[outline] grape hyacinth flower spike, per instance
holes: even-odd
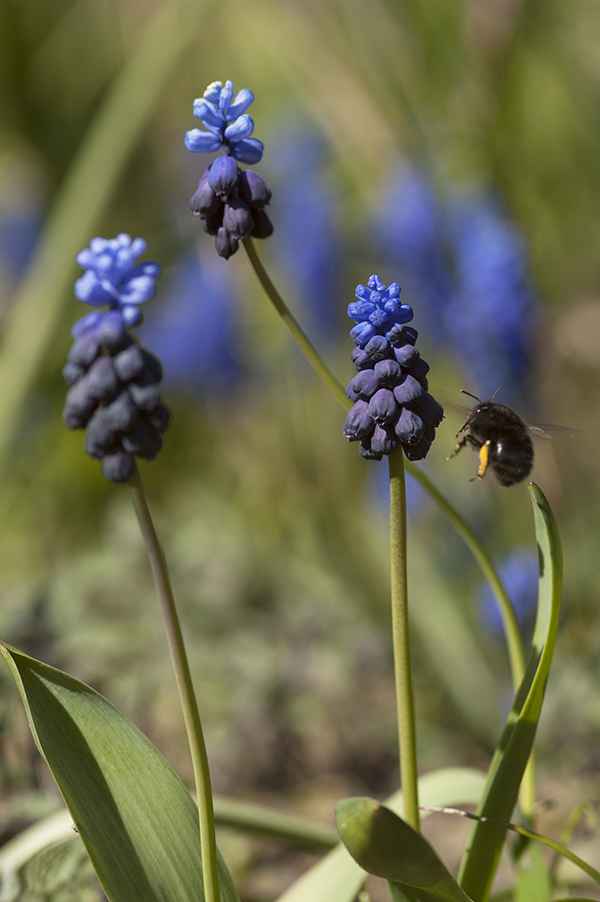
[[[155,295],[155,282],[161,273],[158,264],[150,262],[135,265],[135,261],[146,249],[146,242],[140,238],[133,240],[125,233],[113,239],[94,238],[76,257],[85,274],[75,282],[75,294],[78,299],[94,307],[109,306],[107,311],[94,310],[75,323],[71,332],[74,339],[63,374],[70,387],[63,412],[63,421],[69,429],[86,429],[85,450],[92,458],[102,460],[102,475],[116,483],[127,483],[135,471],[135,457],[153,460],[162,447],[162,435],[171,418],[167,407],[162,403],[158,384],[162,378],[162,366],[158,359],[135,341],[127,330],[143,321],[139,305]]]
[[[417,330],[407,325],[413,318],[413,310],[409,305],[401,304],[399,297],[401,289],[396,282],[386,287],[377,275],[371,275],[366,286],[359,284],[355,292],[357,300],[348,306],[348,315],[358,324],[349,332],[356,345],[350,356],[358,373],[349,383],[346,394],[354,403],[344,424],[343,433],[350,441],[360,441],[360,454],[366,459],[381,459],[402,447],[409,461],[424,459],[435,437],[435,429],[443,419],[443,408],[428,392],[427,374],[429,367],[416,348]]]
[[[240,239],[249,237],[266,238],[272,234],[273,227],[264,209],[271,199],[271,191],[259,175],[252,170],[241,170],[235,161],[251,164],[261,161],[264,144],[251,136],[255,126],[252,117],[245,112],[255,99],[253,93],[247,89],[240,90],[234,98],[234,85],[228,80],[223,87],[221,82],[212,82],[205,91],[203,97],[195,99],[193,115],[201,120],[207,130],[193,129],[186,133],[185,144],[188,150],[197,153],[209,153],[222,149],[222,155],[214,160],[202,174],[197,190],[189,202],[194,215],[199,216],[204,231],[215,237],[215,247],[218,255],[227,259],[237,251]]]

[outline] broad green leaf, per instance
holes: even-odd
[[[343,845],[339,845],[311,868],[280,896],[277,902],[340,902],[354,902],[357,895],[366,877],[366,873],[353,859]],[[460,804],[477,804],[485,784],[485,776],[482,772],[467,768],[449,768],[429,773],[419,780],[419,799],[423,806],[450,806]],[[400,813],[402,809],[402,794],[397,792],[385,802],[389,808]]]
[[[203,896],[197,807],[182,782],[159,752],[137,727],[118,709],[98,693],[74,678],[0,643],[0,650],[18,687],[34,738],[54,777],[106,894],[110,902],[201,902]],[[219,859],[221,902],[238,902],[238,898],[224,863]]]
[[[418,902],[432,902],[437,899],[446,902],[470,902],[467,897],[425,838],[417,832],[391,810],[375,800],[368,798],[352,798],[339,801],[335,808],[338,830],[342,841],[354,859],[367,872],[399,884],[401,891],[415,897]]]
[[[549,902],[552,898],[552,887],[547,862],[540,847],[536,843],[530,842],[520,856],[515,865],[515,887],[514,902]]]
[[[516,803],[523,774],[532,749],[557,635],[562,589],[562,551],[557,527],[549,505],[540,489],[532,483],[529,488],[533,509],[540,564],[539,594],[537,618],[528,666],[489,769],[485,791],[477,813],[481,816],[505,822],[509,821]],[[473,829],[459,878],[461,886],[476,902],[484,902],[488,899],[506,835],[506,827],[478,821]]]

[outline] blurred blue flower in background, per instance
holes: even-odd
[[[273,241],[273,257],[278,261],[302,307],[308,315],[311,327],[325,340],[333,339],[339,325],[341,278],[343,270],[343,245],[336,213],[339,199],[327,172],[328,156],[324,140],[309,123],[303,123],[302,127],[292,126],[281,131],[273,140],[273,167],[276,190],[272,207],[277,226]]]
[[[242,372],[236,332],[236,287],[230,271],[221,259],[208,254],[202,256],[195,250],[185,254],[176,266],[165,292],[161,308],[143,328],[143,340],[156,351],[163,363],[166,385],[203,397],[233,390],[238,385]]]
[[[504,214],[498,201],[489,193],[480,191],[467,197],[455,193],[448,206],[443,205],[427,175],[416,167],[405,167],[386,189],[375,224],[377,247],[392,263],[399,267],[405,288],[424,311],[429,332],[435,342],[452,348],[461,366],[472,382],[469,387],[481,398],[489,397],[501,386],[503,390],[502,400],[510,404],[519,398],[527,387],[531,366],[531,335],[534,312],[534,294],[527,280],[527,257],[525,243],[517,228]]]
[[[539,564],[535,550],[528,546],[521,546],[514,549],[497,563],[497,571],[513,604],[519,625],[523,628],[530,624],[536,614],[538,590]],[[484,625],[493,635],[503,635],[502,621],[498,606],[490,586],[486,581],[477,592],[477,606]]]
[[[203,97],[194,100],[193,115],[201,120],[208,132],[196,129],[186,132],[185,145],[192,152],[208,153],[216,151],[223,147],[226,154],[231,154],[236,160],[248,164],[254,164],[261,160],[264,148],[263,143],[250,137],[254,130],[254,120],[245,112],[254,100],[254,95],[249,89],[243,89],[234,97],[234,84],[228,80],[223,88],[221,81],[211,83],[204,92]]]
[[[378,247],[394,267],[401,272],[405,291],[418,301],[419,314],[432,341],[439,345],[448,340],[444,321],[448,308],[453,298],[453,288],[444,253],[443,236],[444,225],[441,208],[433,187],[425,173],[416,167],[407,166],[392,178],[385,191],[375,220],[375,230]]]
[[[5,210],[0,210],[0,271],[11,279],[16,281],[23,273],[30,260],[40,235],[42,222],[42,210],[35,205],[28,208]]]
[[[450,214],[450,239],[454,248],[457,289],[451,315],[448,321],[452,337],[476,386],[478,396],[488,398],[501,386],[503,403],[512,404],[522,394],[529,381],[532,357],[531,338],[534,310],[533,292],[527,280],[527,259],[525,243],[516,226],[503,215],[496,200],[488,194],[482,193],[468,199],[458,199],[452,204]]]

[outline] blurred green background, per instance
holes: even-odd
[[[118,704],[153,740],[189,784],[191,771],[154,592],[127,490],[110,485],[83,451],[83,435],[61,427],[65,388],[61,374],[73,321],[85,312],[72,294],[76,254],[94,235],[141,234],[164,271],[157,298],[145,306],[147,336],[167,329],[182,266],[198,249],[208,272],[215,251],[186,206],[207,161],[184,151],[183,133],[196,126],[191,103],[211,81],[228,79],[255,92],[255,135],[267,145],[257,171],[275,189],[293,181],[276,148],[318,135],[321,194],[332,192],[338,288],[307,299],[277,251],[277,194],[270,208],[276,235],[257,247],[281,290],[342,383],[352,377],[346,305],[372,272],[403,285],[404,270],[373,254],[373,220],[383,192],[402,163],[426,168],[441,206],[461,186],[491,187],[528,245],[529,275],[537,297],[532,371],[520,399],[522,415],[583,431],[536,447],[535,477],[556,512],[564,541],[566,578],[563,623],[539,736],[539,797],[557,802],[542,826],[556,836],[575,803],[600,800],[599,588],[600,486],[598,402],[600,383],[600,8],[594,0],[345,0],[146,2],[133,0],[0,0],[0,635],[8,642],[85,680]],[[241,251],[218,270],[236,339],[236,378],[215,385],[208,374],[165,382],[165,399],[175,414],[161,456],[142,471],[168,558],[190,650],[217,791],[332,820],[332,803],[342,795],[392,792],[398,782],[389,622],[385,464],[366,464],[341,435],[344,413],[290,344]],[[504,643],[481,619],[479,572],[462,542],[417,486],[410,487],[411,581],[420,766],[486,765],[511,695]],[[469,482],[477,462],[468,452],[443,467],[465,415],[450,410],[424,467],[499,558],[534,541],[526,489]],[[35,751],[9,674],[0,671],[0,834],[5,838],[60,803],[49,776]],[[231,841],[230,856],[246,879],[244,899],[271,899],[305,863],[275,846]],[[452,349],[432,342],[419,318],[419,292],[405,292],[430,370],[430,389],[443,403],[459,400],[462,386],[478,393]],[[327,330],[319,325],[320,304],[329,316]]]

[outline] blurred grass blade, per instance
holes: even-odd
[[[396,814],[375,800],[368,798],[352,798],[340,801],[335,807],[338,831],[345,846],[360,866],[368,872],[400,885],[401,891],[421,902],[432,902],[437,899],[446,902],[469,902],[468,896],[463,892],[428,842]]]
[[[530,658],[523,681],[517,695],[489,769],[485,792],[478,810],[478,815],[501,821],[509,821],[517,800],[520,784],[533,744],[556,640],[562,591],[562,551],[557,526],[546,498],[536,485],[531,484],[529,488],[533,509],[540,564],[538,611]],[[460,884],[476,902],[485,902],[488,898],[506,835],[506,827],[478,821],[473,830],[461,871]]]
[[[34,258],[5,324],[0,355],[0,473],[4,467],[26,406],[26,398],[34,383],[65,306],[73,300],[71,281],[75,272],[75,256],[96,232],[158,98],[189,45],[195,39],[202,19],[214,0],[169,0],[155,14],[142,35],[137,49],[113,83],[97,113],[58,193]]]
[[[343,845],[339,845],[303,875],[279,898],[276,902],[308,902],[354,902],[366,877],[366,873],[354,860]],[[419,780],[419,798],[422,805],[437,805],[468,804],[477,804],[485,784],[485,776],[482,772],[467,768],[449,768],[429,773]],[[398,812],[402,811],[402,793],[396,793],[385,802],[389,808]]]
[[[121,711],[88,686],[61,672],[0,643],[0,650],[18,687],[34,738],[53,775],[110,902],[199,902],[203,897],[197,808],[186,788],[163,757],[147,738]],[[238,902],[238,898],[225,865],[219,860],[221,902]]]
[[[514,902],[548,902],[552,897],[552,888],[547,861],[539,845],[535,843],[530,843],[521,855],[515,865],[515,887]]]

